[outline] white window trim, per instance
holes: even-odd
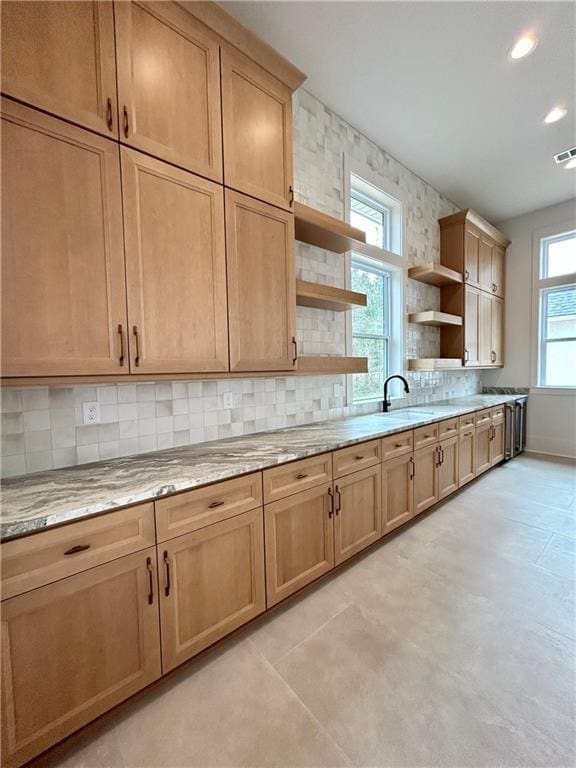
[[[576,387],[562,387],[540,384],[540,343],[541,339],[540,316],[540,294],[543,289],[572,284],[576,282],[576,273],[547,278],[541,278],[541,240],[549,237],[575,230],[575,224],[573,220],[566,220],[554,225],[550,225],[533,231],[532,246],[532,306],[530,354],[531,387],[530,394],[576,395]]]
[[[377,175],[369,168],[344,154],[343,170],[344,180],[345,220],[350,223],[351,174],[357,175],[398,202],[398,209],[401,220],[400,247],[400,254],[375,248],[372,246],[360,247],[355,251],[360,255],[364,255],[382,263],[382,268],[390,273],[390,320],[389,375],[405,374],[405,353],[406,317],[404,296],[407,268],[404,256],[404,248],[406,241],[406,223],[404,214],[405,202],[398,195],[398,190],[385,179]],[[346,405],[357,405],[377,403],[383,400],[383,396],[370,400],[365,400],[354,403],[353,396],[353,375],[346,375]],[[346,319],[346,355],[352,355],[352,313],[348,311]],[[351,269],[352,253],[347,251],[345,259],[346,288],[351,289]],[[400,383],[396,380],[392,385],[392,399],[401,398]],[[394,394],[394,385],[398,385],[397,394]]]

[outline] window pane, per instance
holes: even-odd
[[[364,333],[384,335],[386,330],[385,325],[385,317],[386,313],[385,304],[385,288],[387,288],[387,281],[384,275],[377,274],[353,265],[351,272],[351,282],[352,290],[363,293],[367,295],[367,306],[354,308],[352,314],[352,323],[353,333]]]
[[[351,197],[351,225],[365,232],[367,242],[382,248],[389,249],[390,233],[390,213],[388,209],[375,203],[372,205],[369,199],[365,199],[362,195],[354,196]]]
[[[542,277],[547,278],[559,276],[576,272],[576,233],[570,233],[568,234],[543,240],[543,252]]]
[[[544,372],[543,370],[544,378],[543,384],[549,386],[567,386],[576,387],[576,341],[563,341],[559,342],[545,342],[545,349],[543,350],[545,357]]]
[[[387,374],[385,362],[387,342],[383,339],[375,339],[356,337],[353,340],[353,355],[368,358],[368,374],[354,374],[353,385],[353,395],[355,401],[366,399],[382,398],[384,380]]]
[[[545,339],[576,338],[576,286],[569,286],[545,291],[543,304],[544,320],[543,327]]]

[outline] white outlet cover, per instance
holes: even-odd
[[[100,404],[95,401],[93,402],[87,402],[83,403],[83,420],[85,425],[94,424],[100,423]]]
[[[223,394],[223,407],[227,409],[229,409],[233,407],[233,395],[231,392],[227,392]]]

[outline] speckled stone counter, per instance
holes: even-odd
[[[4,540],[139,502],[157,498],[269,467],[424,425],[437,421],[515,400],[515,396],[499,395],[476,395],[427,405],[394,410],[387,414],[376,413],[364,416],[328,421],[134,456],[28,475],[4,480],[1,484],[0,540]]]

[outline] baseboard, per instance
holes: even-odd
[[[572,455],[566,455],[562,454],[543,451],[541,450],[525,449],[524,453],[528,453],[534,455],[540,455],[557,458],[567,459],[571,461],[576,463],[576,456]]]

